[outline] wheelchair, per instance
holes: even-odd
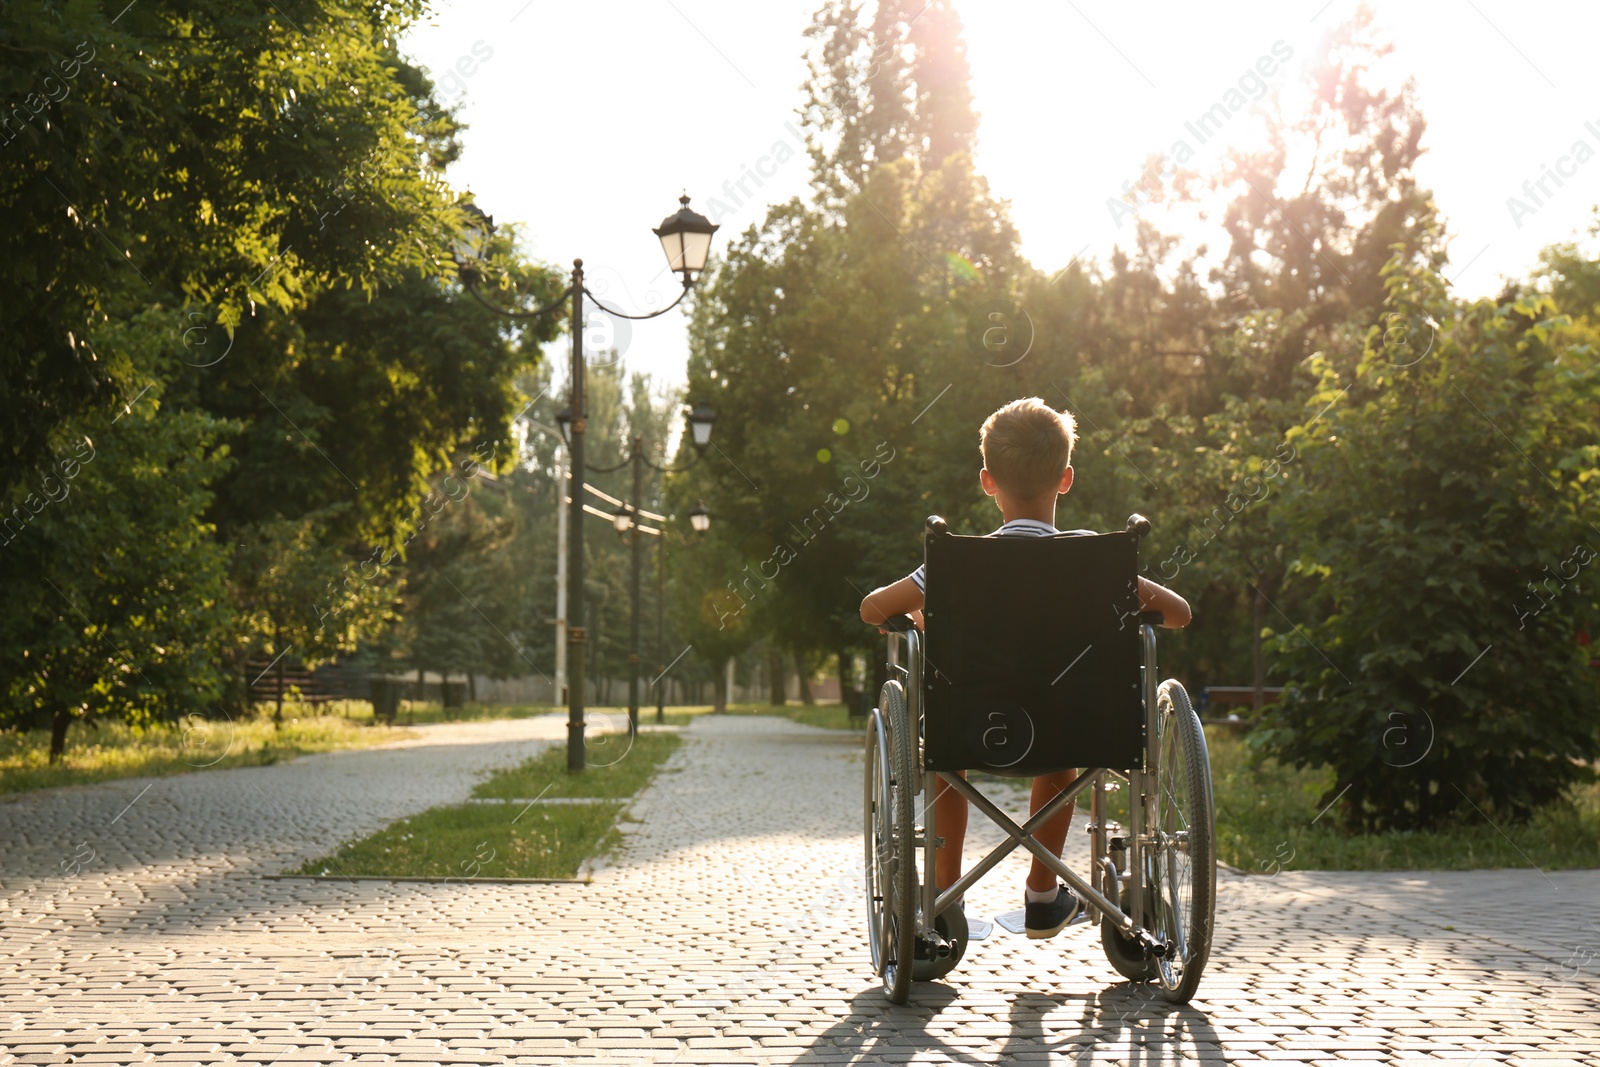
[[[1135,513],[1122,533],[1028,537],[957,537],[937,515],[926,520],[924,631],[904,615],[888,621],[888,676],[866,726],[864,812],[866,905],[872,962],[890,1002],[905,1003],[914,982],[940,979],[957,965],[970,939],[964,913],[951,905],[1018,845],[1031,851],[1083,900],[1111,965],[1130,981],[1149,984],[1171,1003],[1187,1003],[1198,986],[1212,943],[1216,880],[1213,794],[1205,737],[1188,695],[1178,680],[1156,681],[1156,612],[1140,612],[1136,582],[1139,539],[1149,533],[1149,521]],[[944,892],[936,892],[933,874],[938,837],[931,785],[944,780],[1008,836]],[[1032,777],[1071,768],[1088,770],[1021,825],[955,771]],[[1089,795],[1090,869],[1083,878],[1032,836],[1037,829],[1085,790]],[[1127,788],[1126,827],[1108,817],[1108,793]]]

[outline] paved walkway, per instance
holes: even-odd
[[[854,739],[767,718],[703,718],[638,805],[624,846],[590,886],[317,882],[263,879],[403,815],[464,797],[483,770],[513,764],[562,734],[557,718],[429,727],[424,738],[383,749],[330,753],[285,764],[58,790],[0,802],[0,1063],[865,1063],[1158,1063],[1290,1060],[1335,1064],[1429,1059],[1468,1064],[1600,1064],[1600,872],[1327,875],[1287,870],[1271,878],[1223,876],[1219,942],[1198,997],[1188,1009],[1167,1009],[1117,978],[1087,926],[1038,944],[997,930],[943,983],[920,986],[906,1007],[888,1006],[869,974],[859,893],[860,754]],[[1022,859],[1016,856],[968,895],[972,914],[1018,907]]]

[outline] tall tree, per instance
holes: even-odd
[[[1592,485],[1600,469],[1595,445],[1600,376],[1587,347],[1565,343],[1553,307],[1539,301],[1455,303],[1447,296],[1435,226],[1427,225],[1422,254],[1399,249],[1386,271],[1392,317],[1353,345],[1314,359],[1320,388],[1306,400],[1307,420],[1289,432],[1301,455],[1285,506],[1295,577],[1306,584],[1309,612],[1277,639],[1279,659],[1299,688],[1274,713],[1256,743],[1288,761],[1332,766],[1336,779],[1327,802],[1338,800],[1346,824],[1365,829],[1430,827],[1454,819],[1522,819],[1592,773],[1588,766],[1600,752],[1595,703],[1600,692],[1578,637],[1600,607],[1590,585],[1574,579],[1596,558],[1600,527]]]
[[[881,0],[869,11],[858,0],[828,0],[814,16],[805,36],[813,42],[808,58],[805,116],[811,128],[808,147],[821,203],[837,206],[850,194],[861,191],[877,167],[909,158],[932,171],[953,155],[972,153],[977,129],[960,22],[949,0]]]
[[[204,521],[212,483],[229,461],[218,440],[229,428],[203,412],[166,409],[157,376],[114,416],[84,416],[55,431],[56,454],[50,467],[37,469],[8,493],[5,541],[0,551],[6,607],[0,617],[0,709],[11,723],[50,726],[50,760],[62,756],[72,723],[112,716],[139,723],[173,718],[219,699],[224,692],[229,608],[225,584],[226,554]],[[109,348],[136,347],[174,357],[176,315],[154,309],[100,330],[99,340]]]
[[[1431,212],[1431,194],[1417,183],[1415,170],[1426,126],[1410,80],[1396,83],[1392,62],[1385,62],[1394,47],[1376,36],[1372,11],[1363,5],[1350,21],[1331,26],[1308,73],[1313,93],[1309,111],[1296,122],[1278,114],[1269,127],[1269,147],[1261,152],[1233,154],[1213,188],[1235,194],[1222,221],[1230,243],[1212,279],[1228,296],[1227,308],[1240,313],[1275,307],[1286,315],[1301,313],[1296,337],[1286,338],[1270,366],[1251,369],[1253,376],[1219,375],[1215,386],[1224,392],[1286,394],[1295,370],[1345,319],[1381,308],[1386,298],[1383,270],[1397,244],[1413,248],[1421,221]]]
[[[399,37],[423,5],[301,0],[260,13],[218,3],[175,5],[154,0],[112,15],[78,3],[21,2],[0,12],[0,46],[29,60],[0,70],[0,86],[25,105],[0,122],[8,149],[0,159],[0,202],[16,222],[0,238],[0,276],[31,297],[0,307],[0,497],[10,518],[29,513],[35,469],[84,433],[96,439],[139,401],[162,403],[162,425],[178,431],[171,466],[189,449],[217,459],[185,467],[183,506],[140,512],[131,528],[154,545],[197,545],[196,582],[229,555],[231,611],[194,610],[187,645],[197,657],[193,681],[156,694],[103,685],[99,709],[139,714],[243,695],[237,679],[213,687],[250,650],[292,643],[311,658],[348,650],[381,627],[388,606],[371,573],[403,555],[411,517],[439,469],[468,460],[504,468],[510,455],[494,456],[518,401],[512,379],[556,328],[514,329],[462,293],[451,262],[472,224],[441,172],[457,152],[455,119],[435,101],[429,79],[400,56]],[[485,247],[510,295],[547,293],[554,281],[516,256],[509,233]],[[16,622],[12,634],[21,656],[88,655],[98,630],[84,630],[65,648],[62,630]],[[126,658],[147,663],[178,644],[151,613],[132,613],[121,634]],[[66,538],[36,547],[50,556],[5,586],[8,602],[28,603],[30,582],[71,565]],[[83,493],[74,511],[87,529],[116,529],[125,501]],[[152,553],[143,582],[171,582],[163,555]],[[109,625],[127,605],[120,599],[89,626]],[[21,696],[0,714],[26,714]]]
[[[0,47],[20,60],[0,67],[0,96],[23,104],[4,117],[5,154],[0,159],[0,203],[11,222],[0,236],[0,277],[8,291],[32,294],[0,308],[0,488],[11,485],[46,454],[51,433],[79,413],[106,412],[142,383],[124,355],[94,345],[93,327],[131,306],[189,303],[195,320],[226,333],[263,306],[288,311],[331,284],[370,290],[403,270],[436,269],[452,227],[454,195],[432,175],[455,154],[454,125],[432,100],[426,78],[399,57],[399,35],[424,9],[420,0],[392,3],[297,0],[261,12],[214,0],[182,4],[148,0],[113,15],[83,3],[19,0],[0,15]]]

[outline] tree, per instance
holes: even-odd
[[[290,311],[323,289],[352,286],[368,293],[403,272],[438,271],[455,224],[454,195],[435,175],[457,152],[454,121],[433,101],[428,80],[399,57],[399,35],[424,9],[420,0],[381,4],[354,0],[295,0],[261,12],[217,0],[177,3],[148,0],[115,14],[83,3],[19,0],[0,15],[0,47],[18,59],[0,68],[4,100],[21,101],[2,120],[7,149],[0,159],[0,204],[11,221],[0,237],[0,277],[8,291],[33,295],[0,308],[0,489],[45,459],[54,430],[88,411],[106,413],[143,383],[123,354],[94,346],[93,327],[135,305],[185,303],[194,314],[177,331],[214,327],[215,343],[261,308]]]
[[[858,0],[828,0],[815,16],[805,35],[814,43],[808,56],[807,105],[803,112],[812,128],[808,145],[821,204],[836,206],[864,187],[878,167],[910,157],[933,171],[954,155],[972,153],[977,130],[959,18],[948,0],[880,0],[868,16]]]
[[[527,615],[525,586],[515,571],[509,550],[518,525],[505,482],[481,480],[475,483],[446,474],[439,488],[439,511],[418,534],[403,566],[403,658],[415,669],[503,678],[537,669],[519,640]]]
[[[230,427],[203,413],[166,410],[155,380],[115,417],[88,416],[57,429],[53,467],[15,485],[7,497],[6,543],[0,549],[8,609],[0,614],[0,687],[8,720],[51,727],[50,760],[61,758],[71,723],[115,715],[136,723],[168,719],[215,701],[224,691],[228,603],[224,582],[226,555],[202,519],[211,499],[209,485],[229,462],[219,440]],[[101,330],[96,340],[110,348],[151,352],[175,347],[174,315],[153,310]]]
[[[244,538],[230,554],[229,590],[234,611],[232,620],[242,646],[226,662],[233,667],[231,703],[242,712],[249,705],[248,679],[238,672],[252,651],[282,667],[292,660],[310,668],[357,649],[362,636],[376,632],[393,616],[394,592],[388,582],[369,580],[358,570],[354,575],[342,547],[326,542],[327,513],[319,512],[296,518],[275,518],[246,526],[235,536]],[[274,720],[281,725],[284,694],[280,683],[275,700]]]
[[[1227,296],[1221,306],[1234,313],[1274,308],[1294,318],[1295,334],[1284,338],[1271,365],[1251,368],[1251,378],[1214,373],[1215,388],[1228,393],[1283,396],[1291,391],[1296,368],[1348,319],[1373,313],[1386,299],[1383,270],[1397,243],[1411,248],[1431,207],[1431,194],[1417,184],[1415,169],[1426,127],[1410,81],[1386,85],[1386,58],[1394,48],[1375,36],[1372,12],[1363,5],[1350,21],[1329,27],[1309,74],[1313,96],[1307,113],[1294,122],[1277,115],[1269,126],[1269,148],[1259,153],[1234,153],[1213,188],[1237,192],[1222,221],[1230,241],[1222,264],[1211,277]],[[1304,175],[1289,170],[1310,149]],[[1246,368],[1224,362],[1218,370],[1239,372]]]
[[[24,59],[0,69],[0,85],[24,106],[1,119],[0,202],[13,222],[0,237],[0,277],[30,297],[0,307],[0,495],[29,508],[34,470],[77,437],[131,424],[127,408],[159,399],[168,436],[147,444],[138,461],[173,466],[197,451],[217,461],[184,466],[184,495],[161,523],[139,512],[141,537],[195,549],[196,602],[182,642],[198,658],[190,678],[143,669],[151,687],[174,676],[171,690],[101,686],[94,713],[202,710],[246,699],[237,667],[252,647],[295,648],[311,662],[378,634],[392,605],[378,577],[404,553],[409,523],[440,472],[462,462],[504,469],[516,375],[559,326],[512,327],[459,288],[452,260],[473,222],[441,175],[458,151],[455,118],[435,100],[429,80],[400,56],[399,37],[424,4],[296,0],[261,13],[207,0],[180,5],[150,0],[113,14],[85,4],[24,0],[0,13],[0,48]],[[555,281],[514,253],[514,234],[500,233],[483,248],[507,297],[547,295]],[[125,501],[80,493],[80,521],[87,532],[127,526]],[[148,615],[125,618],[129,654],[178,646]],[[32,547],[37,573],[52,576],[73,565],[70,537]],[[21,658],[73,651],[62,638],[20,628]],[[212,611],[205,585],[217,560],[226,565],[230,603]],[[137,560],[130,557],[106,589],[138,589]],[[115,598],[95,627],[112,626],[133,604]],[[2,714],[32,714],[29,696]],[[26,604],[26,579],[5,588]]]
[[[1435,225],[1427,225],[1422,253],[1399,246],[1386,271],[1388,314],[1367,331],[1360,347],[1339,348],[1313,361],[1320,387],[1307,400],[1308,417],[1288,435],[1298,450],[1297,474],[1282,507],[1306,610],[1274,640],[1277,659],[1298,690],[1270,711],[1269,727],[1253,738],[1262,750],[1299,765],[1330,765],[1344,823],[1364,830],[1423,828],[1455,819],[1521,819],[1593,774],[1586,767],[1600,753],[1595,680],[1576,636],[1596,619],[1597,596],[1575,579],[1600,544],[1592,480],[1600,471],[1595,445],[1600,377],[1588,346],[1567,344],[1552,305],[1536,299],[1456,305],[1446,294]]]
[[[869,19],[858,5],[835,3],[820,11],[809,35],[815,43],[808,93],[816,200],[781,205],[737,240],[697,294],[691,337],[690,393],[711,398],[719,411],[718,448],[737,462],[709,460],[693,478],[713,511],[729,525],[718,536],[744,559],[721,582],[735,610],[778,657],[824,649],[846,663],[873,635],[862,628],[855,609],[865,590],[914,566],[921,520],[930,510],[981,514],[976,485],[976,427],[1030,372],[982,348],[998,317],[1015,316],[1019,279],[1026,276],[1013,226],[971,163],[975,128],[957,19],[947,5],[879,4]]]

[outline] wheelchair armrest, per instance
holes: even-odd
[[[915,629],[915,623],[911,616],[906,614],[901,614],[887,618],[881,625],[885,629],[893,632],[904,633]]]
[[[1165,615],[1159,611],[1141,611],[1139,614],[1139,621],[1141,625],[1147,624],[1159,627],[1164,625]]]

